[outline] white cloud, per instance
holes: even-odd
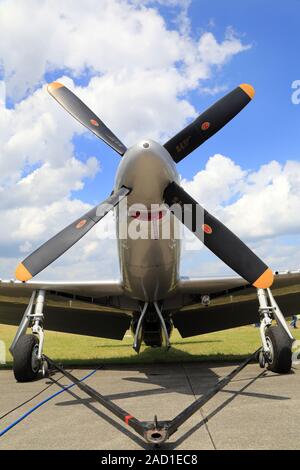
[[[92,79],[88,88],[80,90],[82,98],[91,104],[93,108],[124,142],[128,146],[135,144],[138,140],[145,137],[164,142],[170,134],[174,134],[191,117],[197,116],[194,109],[187,99],[178,99],[177,74],[174,68],[160,74],[155,71],[137,71],[131,74],[123,73],[125,75],[96,77]]]
[[[204,204],[207,209],[213,211],[226,224],[241,236],[249,240],[254,240],[296,233],[300,232],[300,161],[288,161],[284,164],[273,161],[261,166],[257,171],[244,170],[231,159],[221,155],[215,155],[209,159],[204,169],[199,172],[189,181],[183,180],[183,186],[200,202]]]
[[[217,210],[221,204],[227,202],[229,199],[237,194],[241,188],[245,177],[247,176],[247,172],[243,171],[234,161],[229,158],[219,154],[209,158],[209,159],[204,169],[195,174],[191,180],[182,179],[182,186],[195,198],[209,210]]]
[[[275,269],[298,269],[300,265],[300,251],[297,245],[297,236],[300,232],[300,161],[287,161],[284,165],[274,161],[262,166],[256,171],[244,170],[231,159],[221,155],[216,155],[210,158],[205,168],[199,172],[190,180],[183,180],[182,184],[189,193],[201,203],[235,233],[239,236],[260,256]],[[226,272],[227,268],[213,256],[209,256],[206,251],[199,254],[193,253],[189,265],[194,272],[193,265],[199,266],[200,272],[213,268],[215,274]],[[208,267],[201,268],[201,261],[209,259]],[[294,235],[289,242],[285,241],[289,235]],[[187,252],[187,257],[191,256]]]
[[[241,41],[237,38],[233,34],[232,30],[228,30],[225,40],[219,44],[211,32],[204,33],[201,37],[199,41],[198,48],[199,55],[203,58],[203,62],[209,66],[214,65],[219,65],[225,63],[242,50],[247,50],[252,46],[248,45],[242,46]]]
[[[69,197],[72,191],[82,190],[84,184],[83,179],[89,177],[93,177],[98,170],[99,166],[95,157],[90,157],[85,164],[74,158],[68,159],[63,167],[53,168],[49,163],[45,163],[40,167],[18,181],[15,186],[13,191],[7,192],[6,188],[0,188],[0,196],[2,201],[1,205],[2,209],[7,208],[30,206],[39,207],[43,207],[47,204]]]
[[[68,118],[65,113],[46,92],[44,88],[36,91],[26,99],[17,104],[14,109],[2,108],[0,115],[0,184],[4,185],[18,181],[26,164],[32,165],[45,162],[55,167],[62,167],[68,159],[73,158],[74,148],[71,140],[76,130],[82,131],[80,126],[73,120]]]
[[[84,203],[79,200],[64,198],[57,201],[39,207],[32,205],[1,210],[0,216],[1,220],[5,220],[5,224],[1,224],[0,241],[0,246],[5,248],[11,246],[22,247],[21,251],[24,252],[24,246],[29,246],[29,243],[36,244],[49,238],[59,230],[63,228],[89,209],[90,205]]]
[[[188,34],[186,27],[182,30],[168,28],[163,18],[153,6],[159,4],[180,6],[181,10],[180,22],[185,22],[190,1],[182,0],[140,1],[136,2],[116,0],[89,0],[85,2],[66,0],[61,2],[29,0],[25,3],[21,0],[3,1],[0,5],[0,27],[2,39],[0,43],[0,59],[3,64],[8,96],[19,100],[45,80],[45,73],[54,70],[68,70],[68,74],[77,77],[88,72],[96,75],[88,86],[82,90],[82,95],[128,144],[134,143],[135,139],[149,134],[155,138],[165,138],[181,128],[188,119],[195,117],[196,112],[185,96],[188,91],[198,88],[201,80],[210,78],[214,66],[222,66],[237,54],[248,49],[249,45],[243,44],[239,38],[227,32],[224,41],[220,42],[210,33],[203,33],[197,40]],[[46,101],[41,99],[40,117],[36,122],[32,138],[43,140]],[[23,134],[12,145],[22,144]]]
[[[299,248],[300,240],[300,236],[293,236],[291,241],[287,241],[287,236],[279,237],[281,236],[270,239],[262,239],[257,242],[250,241],[248,244],[255,252],[259,256],[275,271],[296,270],[300,270],[300,252]],[[202,249],[198,251],[185,251],[182,260],[181,271],[184,275],[209,277],[207,276],[213,276],[236,275],[235,273],[207,249]]]
[[[300,162],[294,161],[287,161],[283,166],[274,161],[262,166],[258,171],[251,174],[245,182],[245,186],[242,197],[232,205],[226,208],[225,215],[228,221],[232,224],[234,220],[239,220],[239,231],[251,238],[268,237],[294,233],[299,233],[300,227]]]
[[[5,106],[6,92],[6,88],[5,81],[1,80],[3,81],[0,81],[0,110],[2,110]]]
[[[45,72],[57,69],[68,69],[75,75],[80,75],[88,69],[96,73],[105,74],[133,73],[137,70],[155,70],[161,73],[178,63],[182,62],[184,81],[193,72],[193,82],[195,87],[196,81],[209,75],[208,68],[213,65],[221,65],[246,48],[237,37],[229,37],[222,43],[218,43],[211,33],[204,34],[198,41],[179,31],[168,29],[163,18],[156,9],[147,6],[147,2],[135,2],[116,0],[88,0],[84,2],[77,0],[66,0],[60,2],[33,0],[3,0],[0,5],[0,26],[1,34],[0,53],[5,73],[8,95],[21,98],[27,90],[31,90],[43,79]],[[188,2],[178,2],[185,6]]]

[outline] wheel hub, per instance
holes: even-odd
[[[267,335],[266,340],[266,342],[268,347],[268,351],[266,353],[266,357],[269,363],[272,363],[274,358],[274,352],[273,345],[271,340]]]
[[[31,364],[31,365],[33,372],[37,372],[39,369],[40,365],[40,361],[38,357],[39,345],[40,344],[36,344],[33,349],[32,351]]]

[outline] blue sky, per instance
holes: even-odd
[[[93,135],[86,132],[50,98],[45,89],[47,82],[59,79],[75,91],[126,144],[148,137],[157,139],[162,143],[226,93],[242,83],[251,83],[256,89],[255,99],[231,123],[178,165],[185,188],[241,237],[274,268],[298,268],[300,264],[300,180],[299,141],[300,107],[292,103],[292,83],[300,78],[298,59],[300,47],[300,0],[281,2],[267,0],[235,1],[209,0],[66,0],[54,3],[49,0],[0,0],[0,91],[6,89],[6,103],[0,115],[0,218],[6,222],[0,234],[0,276],[10,277],[19,260],[59,230],[111,193],[119,156]],[[118,277],[115,242],[99,241],[100,232],[93,232],[41,275],[46,278],[81,278]],[[224,273],[229,271],[205,250],[185,252],[183,262],[183,274],[203,275]],[[99,273],[99,262],[104,269]]]

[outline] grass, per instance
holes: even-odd
[[[128,331],[123,341],[73,335],[62,333],[46,332],[44,352],[54,360],[69,365],[90,365],[102,363],[111,364],[144,364],[157,363],[203,361],[230,361],[239,360],[255,351],[260,345],[259,329],[250,326],[203,335],[186,339],[181,338],[176,329],[172,335],[172,347],[167,353],[163,348],[155,349],[142,347],[139,355],[134,352],[132,348],[133,339]],[[0,365],[0,368],[11,367],[12,363],[12,358],[8,350],[17,328],[0,324],[0,340],[4,341],[6,349],[6,365]],[[297,329],[293,335],[300,341],[300,333]]]

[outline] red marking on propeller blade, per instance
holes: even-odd
[[[76,228],[77,229],[79,229],[83,227],[87,222],[87,221],[86,219],[82,219],[81,221],[77,223]]]
[[[212,230],[211,226],[210,226],[207,224],[203,224],[202,226],[202,230],[205,232],[203,233],[210,234],[208,235],[212,234],[213,230]]]
[[[93,126],[98,127],[99,127],[99,123],[94,119],[91,119],[90,122]]]
[[[211,122],[204,122],[201,126],[201,130],[204,131],[208,130],[209,129],[211,124],[209,123]]]

